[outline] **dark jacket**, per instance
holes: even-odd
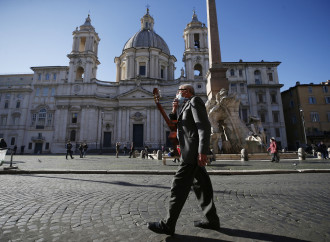
[[[181,110],[178,115],[178,119],[176,114],[169,114],[170,119],[175,120],[177,119],[178,121],[177,126],[178,136],[181,152],[181,158],[184,162],[191,163],[197,163],[198,153],[204,154],[208,154],[209,150],[210,142],[211,126],[208,117],[204,102],[200,97],[193,96],[191,99],[186,102]]]

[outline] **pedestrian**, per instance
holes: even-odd
[[[165,150],[165,149],[164,145],[161,146],[162,154],[164,154]]]
[[[144,151],[145,158],[148,159],[149,154],[148,150],[148,146],[145,146]]]
[[[84,143],[83,146],[83,157],[86,157],[86,155],[88,147],[87,143]]]
[[[277,162],[277,163],[279,162],[278,151],[278,147],[276,141],[274,137],[273,136],[270,140],[270,145],[268,149],[267,150],[268,152],[269,150],[272,156],[271,161],[272,162]]]
[[[174,157],[174,158],[173,162],[176,163],[176,162],[180,162],[180,161],[175,155],[174,149],[170,148],[169,147],[169,151],[168,156],[173,157]]]
[[[66,160],[69,154],[72,160],[73,159],[75,158],[72,156],[72,147],[73,147],[70,141],[69,139],[65,146],[66,150]]]
[[[135,152],[134,142],[132,142],[131,145],[130,154],[129,152],[129,157],[130,159],[133,155],[133,159],[135,156],[133,154],[134,150]]]
[[[125,156],[126,155],[127,149],[126,143],[123,148],[123,152]]]
[[[324,141],[321,141],[318,146],[319,148],[319,152],[321,152],[322,156],[323,159],[327,159],[328,158],[326,145],[322,142]]]
[[[80,152],[80,158],[83,158],[83,144],[82,142],[79,146],[79,148],[78,148]]]
[[[119,156],[120,144],[121,146],[120,142],[116,142],[116,158],[120,157]]]
[[[211,127],[206,110],[205,105],[201,98],[196,96],[193,86],[188,84],[184,84],[179,87],[177,95],[172,104],[172,111],[169,115],[171,120],[178,120],[177,125],[178,137],[181,150],[180,160],[180,164],[176,173],[173,178],[172,183],[167,217],[159,222],[149,222],[147,226],[151,230],[156,233],[174,235],[175,231],[175,227],[181,211],[192,187],[194,191],[205,216],[207,221],[195,221],[193,226],[197,227],[218,230],[220,229],[220,222],[214,205],[212,184],[209,176],[205,168],[207,161],[207,154],[209,150]]]

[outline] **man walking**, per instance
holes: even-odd
[[[72,147],[73,147],[69,139],[66,145],[65,144],[66,152],[66,159],[68,159],[68,155],[70,155],[71,159],[74,159],[72,155]]]
[[[152,222],[148,223],[148,228],[154,232],[162,234],[174,235],[177,220],[192,187],[203,211],[207,221],[198,221],[193,224],[197,227],[216,230],[220,228],[220,223],[213,200],[213,190],[210,178],[205,168],[207,161],[207,154],[209,150],[211,128],[204,103],[201,98],[196,97],[193,86],[186,84],[179,87],[176,99],[173,102],[172,111],[169,116],[172,120],[178,120],[177,126],[178,136],[181,152],[180,165],[174,177],[172,182],[170,199],[167,217],[159,222]]]

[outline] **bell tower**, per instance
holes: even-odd
[[[72,83],[73,82],[92,82],[96,79],[97,67],[100,63],[98,59],[98,46],[100,39],[94,28],[91,24],[90,14],[88,16],[84,24],[80,26],[80,28],[77,27],[75,31],[73,31],[73,42],[72,49],[71,53],[67,55],[70,60],[69,69],[69,74],[68,81]]]
[[[204,23],[201,23],[198,18],[194,9],[191,23],[187,24],[186,28],[184,29],[184,33],[183,37],[185,42],[185,50],[183,56],[183,62],[185,63],[186,77],[187,80],[206,80],[206,74],[209,68],[209,54],[207,36],[207,28]]]

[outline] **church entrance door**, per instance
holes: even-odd
[[[133,124],[133,141],[136,148],[142,148],[143,146],[144,141],[143,140],[143,124]]]
[[[34,152],[36,154],[41,154],[42,153],[42,149],[43,143],[35,143],[35,147]]]
[[[104,132],[103,147],[111,147],[111,132]]]

